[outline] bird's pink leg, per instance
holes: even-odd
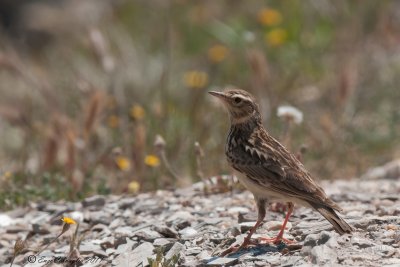
[[[258,239],[262,241],[266,241],[269,243],[279,244],[282,240],[285,243],[290,244],[294,242],[285,238],[283,238],[284,231],[286,227],[288,221],[293,211],[294,207],[293,203],[289,202],[288,203],[288,210],[281,228],[279,233],[278,234],[275,238],[264,238],[262,237]]]
[[[265,217],[266,213],[265,206],[266,203],[265,200],[257,200],[258,216],[257,222],[256,223],[251,229],[249,233],[245,238],[243,242],[240,246],[232,246],[222,252],[220,256],[222,257],[232,253],[234,253],[252,244],[254,244],[255,243],[251,241],[251,236],[255,233],[257,229],[260,225]]]

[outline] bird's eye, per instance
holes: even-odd
[[[240,97],[236,97],[233,99],[236,104],[238,104],[242,102],[242,99]]]

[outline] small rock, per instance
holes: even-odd
[[[169,239],[165,238],[159,238],[154,240],[153,245],[157,247],[164,247],[165,251],[167,251],[172,247],[174,240]]]
[[[184,229],[180,231],[179,230],[179,234],[180,234],[182,238],[187,239],[187,238],[191,238],[195,237],[198,233],[198,231],[191,227],[188,227]]]
[[[238,223],[249,222],[255,222],[257,219],[257,214],[255,213],[249,213],[245,214],[239,213],[238,218]]]
[[[133,197],[128,197],[121,199],[119,202],[119,209],[126,210],[130,208],[135,204],[137,203],[137,198]]]
[[[111,234],[111,232],[108,227],[104,224],[95,224],[91,229],[91,231],[96,232],[101,232],[107,235],[107,234]]]
[[[219,223],[225,219],[223,217],[219,217],[217,218],[207,218],[203,220],[204,224],[207,225],[215,225]]]
[[[101,250],[101,249],[100,245],[93,244],[93,242],[85,242],[79,246],[79,252],[83,254],[87,254],[97,250]]]
[[[281,221],[269,221],[265,223],[264,226],[268,231],[275,231],[280,230],[283,224],[283,222]],[[289,230],[293,227],[292,226],[291,222],[287,222],[285,229],[288,230]]]
[[[33,224],[40,224],[46,221],[48,221],[51,216],[50,215],[48,212],[39,211],[31,218],[28,220]]]
[[[208,263],[207,262],[207,266],[232,266],[237,263],[238,263],[238,258],[231,258],[226,257],[222,258],[218,258]]]
[[[54,214],[54,213],[59,214],[61,214],[68,211],[70,209],[63,204],[57,204],[49,203],[43,208],[43,212],[44,211]]]
[[[282,262],[282,255],[279,253],[263,253],[256,256],[256,259],[261,261],[265,261],[269,264],[273,266],[276,266],[281,264]],[[267,265],[266,263],[265,265]]]
[[[109,237],[107,237],[101,241],[100,246],[103,248],[101,249],[115,248],[114,242],[115,244],[115,238],[111,236]]]
[[[232,207],[228,209],[228,213],[248,213],[249,211],[249,209],[245,207],[235,206],[237,207]]]
[[[15,220],[11,218],[11,217],[6,214],[0,214],[0,227],[5,227],[15,223],[14,220],[15,222]]]
[[[29,231],[29,226],[25,224],[26,225],[14,225],[7,227],[7,228],[6,232],[9,233],[17,233]]]
[[[394,239],[390,238],[383,238],[385,239],[381,239],[381,241],[383,244],[390,245],[394,243],[396,241]]]
[[[363,238],[358,238],[360,237],[353,236],[351,240],[352,245],[357,246],[360,248],[365,248],[370,247],[374,245],[372,242],[367,239]]]
[[[185,228],[191,226],[191,221],[184,219],[177,219],[173,221],[172,224],[175,228],[180,230]]]
[[[134,232],[134,228],[130,226],[123,226],[116,228],[114,232],[116,234],[122,235],[125,236],[133,236]]]
[[[89,213],[90,212],[86,212],[85,220],[87,220],[91,222],[93,224],[98,224],[98,223],[106,225],[110,225],[111,221],[112,221],[112,217],[107,214],[103,211],[92,211]]]
[[[206,250],[204,250],[200,252],[196,257],[198,259],[202,261],[210,258],[211,256],[210,252]]]
[[[186,211],[179,211],[177,212],[176,212],[167,219],[167,221],[174,221],[178,219],[182,220],[186,220],[190,221],[194,220],[194,216],[190,213]]]
[[[337,262],[337,254],[335,250],[326,245],[323,245],[319,246],[313,247],[310,254],[312,263],[316,264],[320,266],[327,264],[332,264]]]
[[[137,243],[127,238],[126,239],[126,243],[124,243],[120,245],[116,248],[115,254],[122,254],[126,252],[132,251],[133,246]]]
[[[184,254],[189,255],[198,255],[202,250],[202,248],[200,247],[191,247],[193,248],[189,248],[185,251],[186,253]]]
[[[117,218],[115,219],[110,223],[109,227],[110,229],[114,229],[124,224],[124,222],[121,218]]]
[[[93,206],[100,207],[104,206],[106,201],[105,200],[104,196],[97,195],[86,198],[82,202],[83,207],[88,207]]]
[[[180,254],[183,249],[184,251],[185,246],[178,242],[175,242],[171,249],[168,252],[165,256],[166,261],[167,260],[171,259],[175,256],[179,255]]]
[[[152,257],[153,253],[154,247],[151,243],[147,242],[143,243],[137,247],[132,251],[127,250],[127,251],[117,256],[113,262],[113,265],[120,266],[146,266],[148,263],[147,258]]]
[[[305,238],[304,242],[304,246],[307,247],[307,246],[312,247],[316,246],[318,238],[318,235],[316,234],[310,234]]]
[[[241,233],[244,233],[253,228],[256,223],[257,222],[252,221],[254,222],[243,222],[239,224]]]
[[[176,238],[178,237],[178,233],[173,229],[164,225],[156,225],[153,227],[153,231],[154,230],[161,234],[165,237],[172,238]]]
[[[400,197],[398,195],[392,194],[385,194],[381,196],[380,197],[381,200],[384,200],[388,199],[386,200],[396,201],[400,199]]]
[[[193,215],[186,211],[179,211],[177,212],[176,212],[167,219],[167,222],[169,222],[173,225],[178,229],[183,229],[189,226],[190,226],[192,221],[195,221],[195,219]]]
[[[154,231],[149,228],[145,228],[145,229],[140,230],[134,233],[133,236],[135,236],[139,238],[141,240],[143,240],[151,242],[158,238],[163,237],[158,232]]]
[[[333,236],[333,234],[329,232],[325,231],[323,231],[318,234],[312,234],[308,235],[304,241],[304,246],[315,246],[324,244],[328,242]]]
[[[370,248],[369,249],[373,252],[379,255],[384,256],[388,256],[386,255],[391,254],[397,250],[391,246],[387,245],[376,245]]]
[[[132,211],[133,210],[124,210],[122,214],[122,217],[127,218],[132,218],[133,214],[134,215]]]

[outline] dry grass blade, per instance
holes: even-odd
[[[89,100],[86,106],[85,118],[84,123],[84,140],[87,142],[93,130],[102,110],[103,98],[104,98],[103,94],[99,91],[94,91],[91,95]]]

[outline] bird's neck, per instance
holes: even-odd
[[[261,118],[257,116],[253,116],[242,120],[236,120],[238,119],[232,120],[231,118],[231,132],[233,131],[237,132],[238,131],[242,133],[240,134],[251,133],[255,130],[261,127],[263,127],[261,122]]]

